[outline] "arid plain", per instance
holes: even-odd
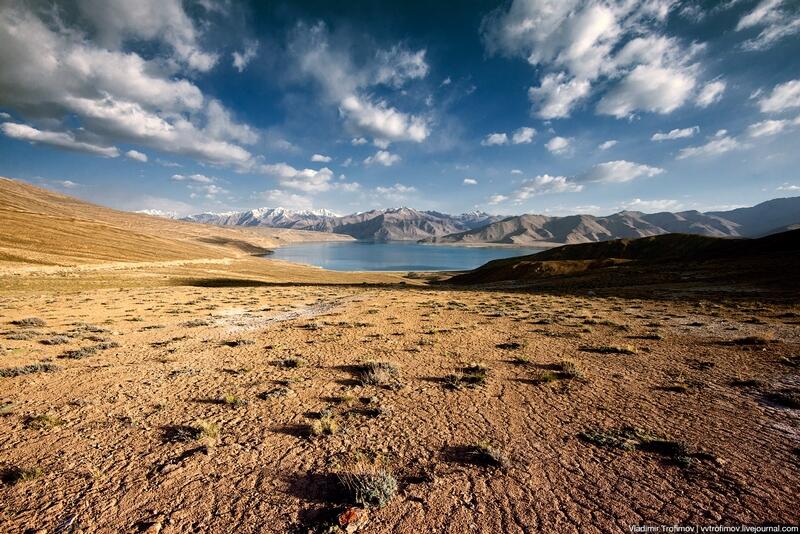
[[[800,309],[796,292],[758,280],[654,279],[654,283],[600,283],[452,285],[442,276],[402,273],[335,273],[252,256],[284,242],[335,237],[294,231],[222,229],[106,210],[9,180],[0,180],[0,465],[0,529],[4,532],[340,532],[614,532],[645,524],[756,524],[797,522],[800,479]]]

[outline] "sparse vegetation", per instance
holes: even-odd
[[[629,345],[607,345],[605,346],[599,346],[595,347],[589,346],[584,346],[580,347],[580,351],[589,352],[604,354],[623,354],[630,355],[638,353],[636,347]]]
[[[327,413],[322,415],[309,426],[309,431],[312,436],[332,435],[338,432],[339,428],[339,424],[338,423],[332,414]]]
[[[397,481],[389,469],[379,460],[370,461],[360,455],[356,460],[348,463],[338,475],[339,480],[342,485],[349,493],[349,497],[351,501],[362,506],[379,508],[384,506],[394,497],[398,490]]]
[[[187,442],[201,440],[206,440],[214,443],[219,437],[220,429],[219,424],[200,419],[190,425],[178,425],[170,426],[165,429],[165,440],[171,442]]]
[[[27,428],[39,430],[49,430],[57,426],[61,426],[65,423],[61,418],[47,414],[43,414],[41,415],[29,416],[25,418],[24,423]]]
[[[31,317],[12,321],[11,322],[13,325],[26,328],[41,328],[47,326],[47,323],[43,319],[36,317]]]
[[[16,367],[0,369],[0,377],[13,377],[43,372],[45,373],[54,372],[60,370],[60,367],[54,364],[45,362]]]
[[[299,356],[293,356],[273,361],[273,364],[278,367],[287,368],[299,368],[308,365],[308,361]]]
[[[468,451],[471,456],[474,463],[481,465],[496,467],[507,467],[510,463],[504,452],[499,448],[486,441],[481,441],[468,447]]]
[[[70,338],[66,336],[61,335],[58,335],[40,340],[40,343],[46,345],[59,345],[66,344],[70,342]]]
[[[37,466],[14,466],[3,469],[0,473],[0,479],[5,484],[12,485],[33,480],[39,477],[43,474],[43,470]]]

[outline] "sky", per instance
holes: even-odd
[[[722,210],[800,194],[800,7],[798,0],[535,0],[438,2],[330,1],[138,0],[0,0],[0,174],[123,210],[159,210],[180,215],[280,206],[293,209],[328,209],[340,214],[400,206],[454,213],[478,210],[499,214],[608,214],[625,209],[643,211]]]

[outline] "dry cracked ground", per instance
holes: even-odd
[[[0,532],[334,532],[344,529],[366,532],[618,532],[633,524],[797,523],[800,506],[800,382],[800,306],[719,299],[687,301],[405,287],[267,286],[95,289],[79,293],[41,292],[0,294]]]

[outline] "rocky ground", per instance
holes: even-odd
[[[15,290],[0,291],[0,531],[5,532],[337,532],[617,532],[635,524],[752,524],[797,522],[800,488],[800,306],[731,298],[645,298],[403,286],[254,285],[221,283],[190,286]]]

